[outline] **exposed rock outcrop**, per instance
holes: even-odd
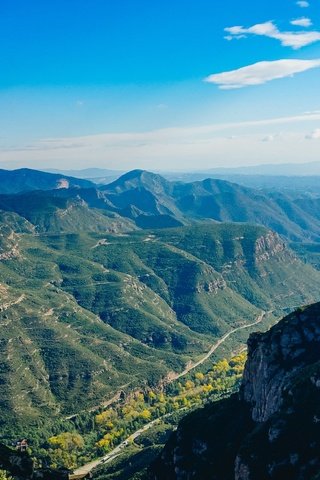
[[[282,252],[286,251],[286,246],[279,236],[279,235],[272,231],[269,231],[266,235],[262,236],[256,241],[255,248],[255,253],[256,261],[259,262],[266,260],[275,255],[279,255]]]
[[[285,318],[265,334],[253,334],[248,341],[248,358],[240,393],[229,398],[212,404],[186,417],[171,438],[160,456],[150,469],[150,477],[154,480],[296,480],[319,480],[320,463],[320,303],[297,311]]]

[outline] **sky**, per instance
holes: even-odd
[[[229,0],[63,0],[0,0],[0,168],[76,169],[94,167],[123,170],[142,168],[153,170],[193,170],[273,163],[301,163],[320,160],[320,0],[262,0],[258,2]]]

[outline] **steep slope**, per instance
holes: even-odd
[[[99,189],[103,192],[105,196],[121,215],[126,216],[135,220],[138,226],[145,228],[170,227],[178,226],[183,224],[183,216],[176,206],[174,197],[172,196],[174,184],[166,180],[161,176],[153,173],[141,170],[134,170],[122,176],[114,182]]]
[[[205,480],[279,480],[288,479],[315,480],[319,478],[320,462],[319,456],[320,438],[319,420],[320,416],[320,357],[319,353],[320,341],[320,303],[297,311],[285,318],[265,334],[253,334],[248,341],[248,358],[240,394],[207,406],[186,417],[172,436],[162,454],[151,468],[150,478],[157,480],[187,479],[191,478]]]
[[[35,190],[49,190],[58,188],[91,188],[94,184],[87,180],[75,178],[59,174],[49,173],[25,168],[14,170],[6,170],[0,169],[0,194],[9,194]]]
[[[222,222],[228,221],[256,223],[264,225],[289,238],[307,238],[320,239],[320,222],[314,214],[306,213],[306,208],[302,208],[290,198],[281,193],[274,195],[265,193],[222,180],[207,179],[203,181],[186,184],[175,184],[174,195],[178,207],[184,216],[199,219],[208,218]],[[306,203],[311,206],[312,201],[305,199]]]

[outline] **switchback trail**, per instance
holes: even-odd
[[[128,443],[134,440],[146,431],[163,419],[173,414],[166,414],[150,422],[139,429],[122,442],[110,452],[102,457],[84,465],[75,470],[74,473],[69,476],[70,479],[82,478],[88,474],[99,465],[107,463],[118,456]],[[249,328],[261,323],[266,315],[266,312],[263,311],[258,317],[255,322],[235,328],[227,333],[216,342],[212,346],[208,353],[200,360],[192,364],[179,374],[169,381],[173,381],[187,374],[194,369],[205,362],[215,351],[221,344],[225,342],[228,337],[234,333],[240,330]]]

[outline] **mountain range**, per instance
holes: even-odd
[[[87,224],[87,229],[93,231],[141,228],[155,228],[174,227],[206,221],[260,224],[272,229],[292,241],[309,241],[318,242],[320,238],[320,196],[300,193],[265,192],[218,179],[208,179],[191,183],[171,182],[156,174],[140,170],[135,170],[123,175],[112,183],[98,187],[89,181],[61,177],[47,173],[28,171],[10,171],[8,178],[0,189],[0,209],[15,212],[32,223],[38,232],[70,232],[80,230]],[[10,188],[14,191],[5,193],[12,184],[11,177],[16,176],[19,180]],[[65,187],[46,190],[51,187]],[[25,191],[30,189],[33,184],[33,191]],[[22,191],[17,195],[18,188]],[[92,222],[91,216],[95,218]]]
[[[316,248],[320,243],[319,197],[314,193],[270,192],[253,189],[219,179],[209,179],[187,183],[168,180],[157,174],[140,170],[129,172],[107,185],[98,186],[92,182],[67,176],[24,169],[1,174],[4,179],[0,186],[0,423],[2,442],[9,444],[14,438],[30,436],[40,451],[50,436],[81,425],[90,431],[95,413],[121,398],[130,399],[135,391],[159,391],[190,366],[213,361],[243,349],[250,332],[267,330],[285,313],[294,310],[298,305],[320,301],[320,271],[308,264],[311,251],[317,268]],[[225,336],[225,342],[208,359],[208,353]],[[294,240],[296,248],[303,261],[290,248],[287,240]],[[167,470],[161,465],[158,472]]]
[[[267,164],[248,166],[224,168],[215,168],[204,171],[206,173],[211,175],[220,174],[238,174],[247,175],[290,176],[320,176],[320,163],[318,160],[313,162],[299,163]]]
[[[286,197],[280,193],[269,195],[228,182],[210,179],[193,183],[170,182],[159,175],[138,170],[127,173],[111,184],[98,188],[90,182],[48,173],[21,170],[10,172],[3,182],[0,204],[1,349],[1,419],[3,431],[13,425],[36,425],[95,406],[122,390],[131,390],[144,383],[155,386],[173,372],[180,372],[186,364],[207,352],[214,340],[233,328],[252,323],[263,311],[270,312],[261,328],[267,328],[283,310],[319,299],[320,273],[298,259],[285,243],[284,237],[298,239],[319,239],[320,223],[317,198],[307,196],[299,199]],[[244,341],[249,330],[233,335],[226,350]]]

